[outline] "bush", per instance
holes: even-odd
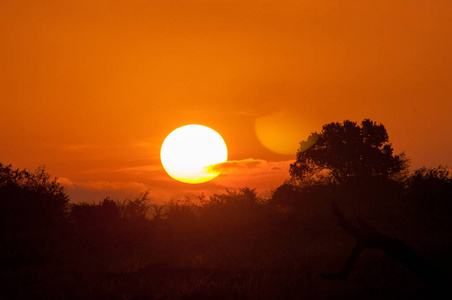
[[[2,231],[16,231],[44,229],[50,229],[55,227],[66,221],[69,197],[65,193],[64,188],[58,183],[57,178],[52,178],[45,171],[45,167],[40,167],[33,173],[23,170],[13,170],[10,165],[6,166],[0,163],[0,219]]]
[[[53,245],[57,243],[67,224],[67,215],[69,198],[65,193],[63,187],[57,182],[57,178],[52,178],[45,171],[45,167],[40,167],[33,173],[23,170],[13,170],[10,165],[6,166],[0,163],[0,238],[2,242],[0,246],[0,265],[14,266],[28,264],[32,264],[52,256]]]

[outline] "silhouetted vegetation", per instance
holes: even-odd
[[[62,187],[46,173],[44,168],[39,168],[33,173],[23,170],[13,170],[10,166],[6,166],[0,163],[0,234],[1,238],[0,255],[0,266],[6,267],[16,264],[24,265],[47,259],[52,255],[52,245],[50,245],[66,226],[69,197],[64,192]]]
[[[231,299],[241,298],[264,299],[349,299],[396,299],[405,298],[428,299],[441,296],[450,279],[452,240],[452,177],[445,167],[422,168],[409,173],[406,159],[401,155],[394,155],[385,128],[365,119],[360,126],[350,121],[325,125],[321,133],[311,135],[307,142],[302,142],[296,161],[291,168],[291,178],[272,193],[271,197],[263,198],[253,189],[248,187],[219,194],[191,196],[161,205],[153,204],[147,193],[124,201],[107,198],[98,203],[71,203],[63,187],[41,167],[35,172],[22,171],[0,164],[0,279],[4,286],[0,291],[0,298],[11,299],[59,298],[70,299]]]
[[[354,122],[346,120],[342,123],[332,123],[324,125],[320,134],[316,133],[312,133],[306,141],[301,142],[300,147],[297,153],[297,160],[290,168],[290,173],[293,179],[300,180],[308,180],[315,176],[326,176],[335,182],[346,182],[352,180],[360,180],[365,181],[372,177],[387,178],[394,177],[398,175],[407,168],[407,163],[403,154],[398,155],[394,155],[392,146],[389,142],[389,138],[385,128],[382,124],[378,124],[365,118],[359,126]]]

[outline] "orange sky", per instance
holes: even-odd
[[[108,194],[120,197],[148,189],[155,200],[176,197],[189,193],[223,191],[225,187],[257,187],[262,191],[274,189],[288,177],[288,165],[296,156],[273,153],[260,143],[255,128],[256,121],[277,116],[290,122],[302,141],[310,131],[320,131],[322,124],[334,121],[371,119],[385,124],[396,152],[405,151],[414,168],[422,166],[452,165],[452,126],[450,121],[452,110],[452,2],[448,0],[370,1],[361,0],[263,1],[230,0],[162,1],[35,1],[1,0],[0,5],[0,161],[18,168],[32,169],[44,163],[52,175],[62,178],[73,200],[100,200]],[[159,157],[160,146],[167,134],[179,126],[193,123],[209,126],[220,133],[228,144],[230,164],[224,174],[207,184],[191,185],[176,182],[164,173]]]

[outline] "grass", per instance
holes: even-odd
[[[342,267],[356,241],[337,225],[326,202],[310,203],[308,208],[280,209],[264,201],[248,201],[239,194],[225,194],[221,201],[196,203],[188,201],[168,204],[166,213],[152,219],[145,215],[146,206],[133,202],[134,209],[127,208],[127,215],[121,214],[122,204],[113,201],[83,206],[56,235],[49,235],[45,250],[40,249],[41,257],[33,260],[35,249],[23,250],[23,264],[14,263],[0,268],[0,280],[4,285],[0,295],[4,299],[429,299],[435,296],[424,283],[402,265],[376,250],[366,250],[348,278],[344,280],[324,280],[319,275],[324,272],[335,272]],[[419,252],[445,272],[451,267],[451,233],[448,227],[417,222],[413,211],[392,209],[403,205],[391,203],[386,206],[377,203],[378,211],[372,222],[411,244]],[[365,208],[376,208],[370,204],[347,206],[347,201],[343,201],[343,206],[348,215],[369,213]],[[398,217],[403,221],[400,226],[394,225]],[[426,247],[425,242],[433,247]]]

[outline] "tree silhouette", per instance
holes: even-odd
[[[296,181],[308,181],[313,178],[326,177],[337,183],[341,183],[357,179],[364,180],[370,178],[393,178],[402,174],[407,169],[408,164],[404,154],[394,155],[392,146],[385,128],[382,124],[378,124],[366,118],[360,125],[347,119],[342,123],[331,123],[324,125],[320,133],[312,133],[306,141],[301,142],[297,154],[296,162],[290,165],[290,176]]]

